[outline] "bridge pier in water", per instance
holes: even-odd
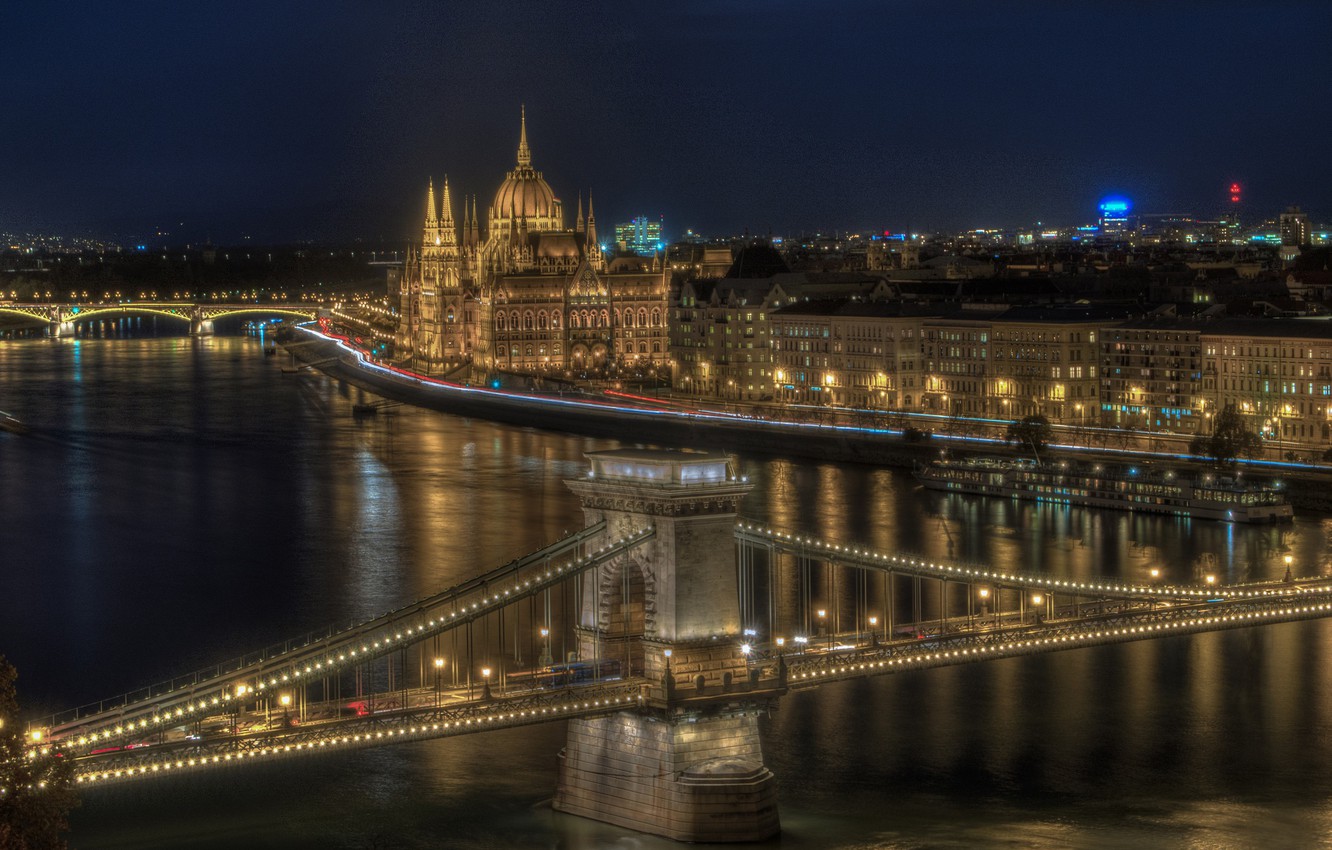
[[[581,499],[589,527],[605,519],[604,541],[610,542],[650,524],[656,528],[655,538],[612,566],[592,572],[583,582],[578,639],[580,658],[594,661],[598,669],[614,660],[625,675],[642,675],[652,682],[644,708],[599,717],[570,720],[567,745],[561,755],[554,809],[678,840],[696,842],[762,841],[780,830],[773,775],[763,764],[757,717],[781,691],[751,678],[742,652],[734,532],[737,506],[751,486],[738,478],[730,458],[721,453],[621,450],[589,454],[593,466],[587,478],[567,482]]]

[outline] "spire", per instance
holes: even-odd
[[[525,118],[525,104],[521,108],[521,124],[520,141],[517,154],[517,163],[519,167],[530,167],[531,163],[531,155],[527,140]]]
[[[445,175],[443,187],[442,199],[441,222],[444,226],[453,226],[453,219],[450,190],[447,175]]]
[[[442,198],[442,211],[439,235],[441,244],[456,248],[458,241],[454,226],[454,220],[452,208],[451,194],[447,174],[444,179]]]
[[[586,228],[588,246],[593,246],[595,250],[600,250],[597,246],[597,239],[595,225],[595,216],[593,210],[593,201],[590,191],[589,193],[588,214]]]
[[[577,211],[577,216],[575,224],[575,231],[580,231],[584,229],[584,223],[581,198],[581,190],[578,194]]]
[[[426,217],[425,221],[427,227],[434,226],[437,221],[437,210],[433,188],[433,179],[431,178],[428,185],[427,206]]]

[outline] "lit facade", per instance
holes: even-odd
[[[645,216],[637,216],[629,222],[615,225],[615,242],[628,252],[642,256],[652,256],[665,248],[662,237],[664,221],[660,218],[652,219]]]
[[[433,183],[427,189],[427,207],[421,247],[409,253],[399,285],[398,354],[426,366],[447,368],[470,363],[481,371],[584,373],[622,367],[653,369],[668,362],[666,301],[669,271],[657,259],[607,257],[599,245],[592,199],[589,194],[586,220],[579,199],[573,228],[566,227],[564,205],[533,165],[523,116],[515,169],[508,173],[487,210],[483,234],[476,196],[465,200],[461,228],[455,225],[450,186],[444,181],[441,206],[436,206]]]

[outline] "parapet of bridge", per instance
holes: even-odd
[[[571,720],[553,805],[555,809],[679,840],[697,842],[761,841],[780,831],[773,776],[763,763],[757,719],[777,689],[749,679],[742,653],[734,533],[738,504],[752,486],[738,476],[732,458],[719,452],[619,450],[591,454],[588,477],[567,482],[581,498],[588,526],[604,521],[606,541],[652,524],[656,535],[629,556],[585,579],[578,632],[581,658],[616,659],[625,674],[644,675],[650,682],[648,708],[595,718]]]

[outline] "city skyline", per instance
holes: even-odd
[[[1328,208],[1332,171],[1318,145],[1329,124],[1304,93],[1332,70],[1316,39],[1330,13],[1320,4],[1289,0],[1254,16],[1239,4],[1174,3],[1168,10],[1030,4],[999,10],[967,2],[948,6],[847,4],[813,11],[792,3],[636,10],[587,4],[568,10],[335,9],[242,7],[225,19],[171,6],[18,11],[16,31],[54,33],[58,38],[20,41],[1,66],[13,92],[38,92],[0,148],[16,175],[0,204],[0,221],[10,228],[123,236],[160,230],[192,240],[398,239],[415,231],[419,210],[401,205],[427,178],[447,175],[458,193],[485,192],[515,142],[515,115],[523,103],[546,176],[567,205],[581,186],[616,204],[600,211],[607,222],[652,210],[681,231],[764,234],[822,228],[944,230],[1090,218],[1102,196],[1125,194],[1143,211],[1211,213],[1224,207],[1231,182],[1245,186],[1246,206],[1267,216],[1298,203],[1316,219]],[[1234,59],[1248,44],[1258,61]]]

